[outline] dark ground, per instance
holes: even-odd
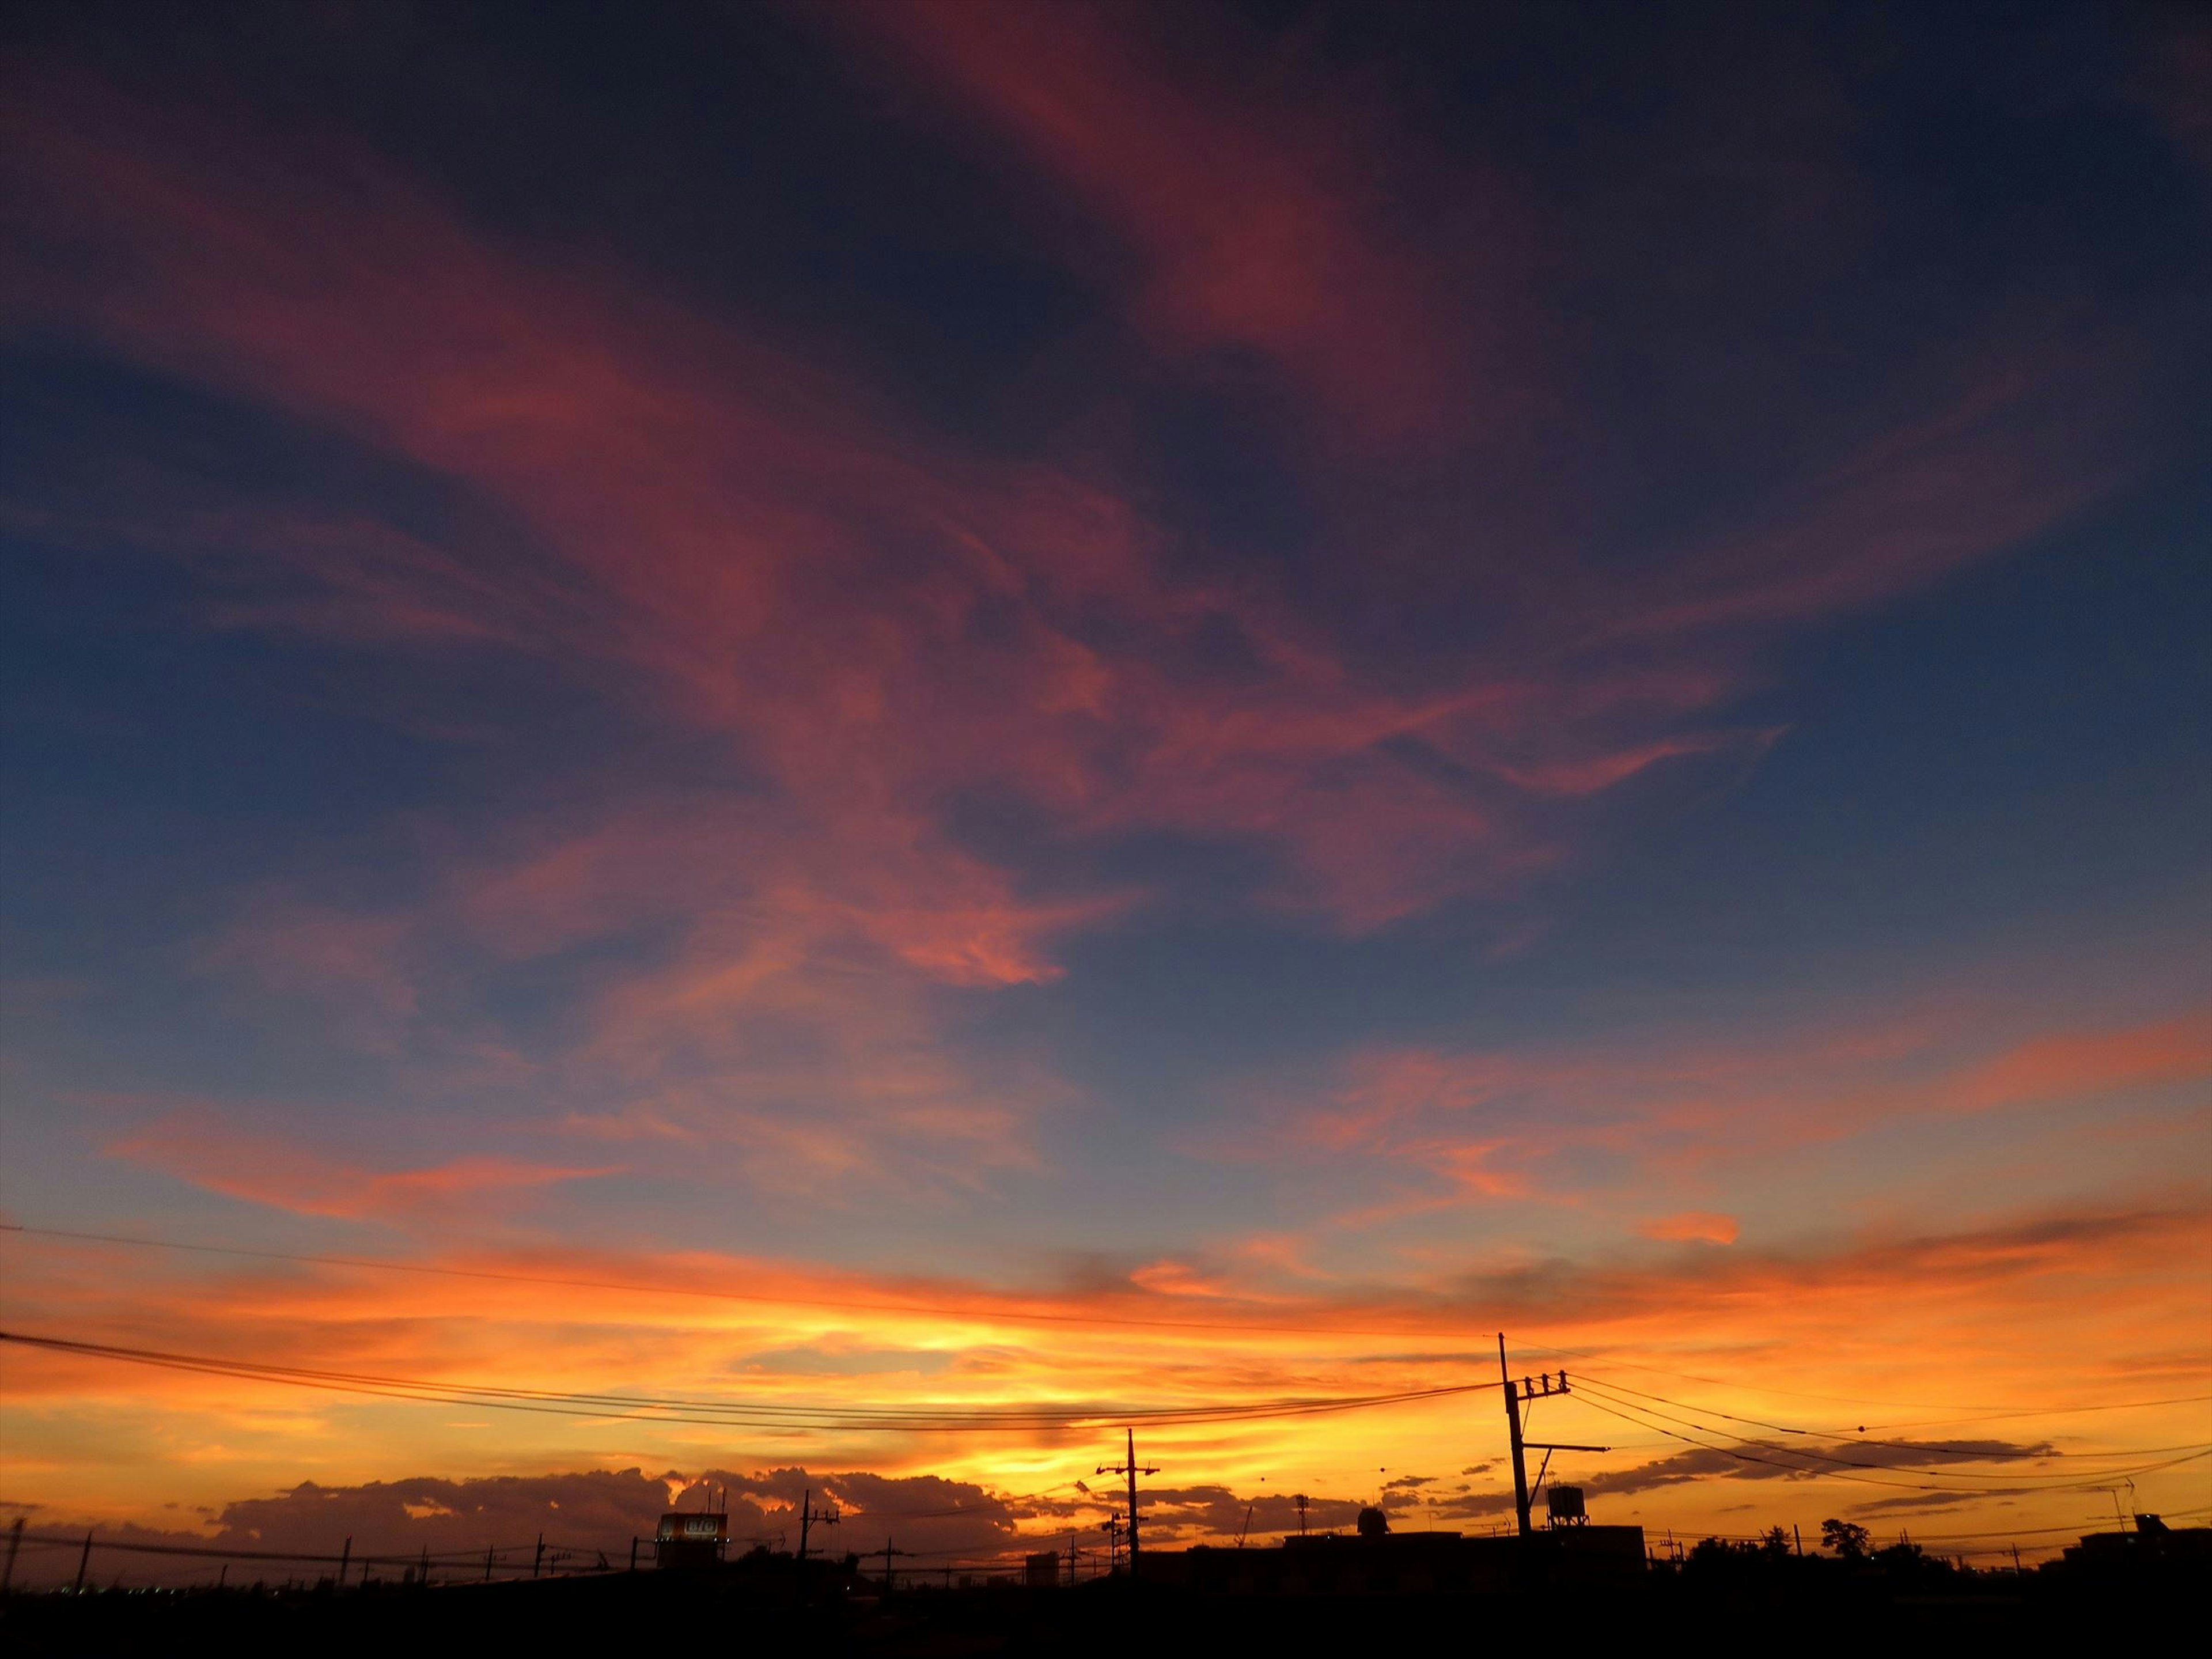
[[[1114,1652],[1139,1659],[1180,1654],[1381,1655],[1404,1643],[1522,1644],[1565,1653],[1626,1646],[1863,1653],[2044,1651],[2065,1644],[2172,1645],[2188,1628],[2204,1629],[2208,1585],[2201,1574],[2131,1576],[2126,1583],[1995,1578],[1948,1595],[1901,1594],[1881,1583],[1698,1585],[1663,1575],[1626,1592],[1284,1597],[1201,1595],[1115,1581],[1056,1590],[1005,1587],[902,1592],[887,1601],[868,1594],[796,1594],[714,1576],[645,1573],[498,1584],[255,1595],[249,1591],[18,1595],[0,1605],[0,1644],[12,1656],[136,1654],[441,1655],[449,1653],[647,1656],[764,1651],[811,1659],[822,1655],[944,1656]]]

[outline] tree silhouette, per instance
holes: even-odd
[[[1832,1517],[1822,1522],[1822,1544],[1843,1560],[1856,1561],[1866,1559],[1870,1550],[1870,1534],[1865,1526]]]

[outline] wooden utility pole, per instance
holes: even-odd
[[[342,1589],[344,1586],[347,1573],[349,1568],[351,1538],[349,1534],[345,1538],[337,1578],[337,1587]]]
[[[1150,1476],[1160,1472],[1157,1467],[1137,1465],[1133,1449],[1133,1430],[1132,1426],[1127,1431],[1126,1460],[1123,1465],[1100,1465],[1094,1473],[1126,1474],[1127,1479],[1127,1559],[1130,1575],[1133,1578],[1138,1574],[1139,1542],[1139,1503],[1137,1480],[1139,1474]]]
[[[1518,1535],[1526,1540],[1533,1535],[1531,1490],[1525,1468],[1525,1450],[1534,1449],[1546,1452],[1543,1468],[1547,1470],[1550,1454],[1560,1450],[1599,1453],[1611,1449],[1606,1447],[1553,1443],[1528,1443],[1523,1440],[1520,1406],[1537,1399],[1571,1394],[1565,1370],[1558,1374],[1556,1384],[1548,1372],[1533,1381],[1524,1376],[1517,1385],[1508,1373],[1504,1334],[1498,1337],[1499,1362],[1515,1486]]]
[[[25,1524],[25,1517],[20,1515],[11,1523],[4,1573],[0,1573],[0,1595],[7,1594],[12,1584],[12,1577]]]
[[[94,1535],[93,1531],[88,1528],[81,1555],[80,1565],[75,1583],[73,1594],[82,1595],[83,1589]]]
[[[1504,1334],[1498,1335],[1498,1352],[1505,1412],[1508,1422],[1510,1457],[1515,1486],[1516,1504],[1519,1535],[1525,1539],[1531,1534],[1530,1499],[1527,1480],[1518,1402],[1514,1382],[1508,1373]]]

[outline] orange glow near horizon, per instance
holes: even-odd
[[[330,1487],[433,1473],[453,1476],[641,1468],[653,1473],[801,1468],[967,1480],[1012,1498],[1066,1487],[1110,1447],[1113,1410],[1389,1392],[1494,1379],[1495,1347],[1479,1316],[1503,1309],[1516,1375],[1562,1369],[1594,1384],[1583,1401],[1544,1401],[1545,1429],[1616,1448],[1559,1471],[1593,1488],[1601,1516],[1686,1538],[1845,1516],[1920,1535],[2025,1532],[2094,1521],[2107,1498],[2059,1484],[2170,1462],[2177,1447],[2212,1445],[2212,1346],[2197,1328],[2209,1218],[2186,1210],[2161,1216],[2064,1218],[1942,1237],[1861,1242],[1822,1259],[1683,1257],[1676,1265],[1571,1290],[1553,1308],[1535,1285],[1455,1297],[1283,1298],[1188,1291],[1154,1273],[1115,1290],[1014,1291],[946,1281],[872,1279],[783,1262],[562,1252],[454,1253],[416,1264],[503,1279],[263,1264],[8,1235],[16,1324],[25,1331],[418,1380],[817,1406],[1098,1404],[1096,1430],[985,1434],[764,1431],[383,1401],[13,1348],[6,1353],[9,1489],[40,1492],[41,1514],[176,1527],[175,1504],[214,1507],[307,1479]],[[1364,1413],[1145,1431],[1161,1485],[1372,1500],[1391,1479],[1417,1478],[1396,1523],[1481,1531],[1510,1520],[1496,1391]],[[1606,1480],[1682,1455],[1718,1427],[1759,1443],[1760,1423],[1914,1441],[1996,1443],[1988,1459],[1780,1479],[1763,1466],[1607,1494]],[[2212,1495],[2212,1468],[2201,1460],[2135,1475],[2140,1508],[2193,1512]],[[1915,1492],[1915,1482],[1990,1489],[1988,1497]],[[2099,1356],[2054,1370],[2054,1352]]]

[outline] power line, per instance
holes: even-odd
[[[416,1566],[426,1559],[434,1565],[473,1566],[483,1560],[487,1550],[473,1549],[382,1555],[349,1553],[343,1555],[306,1552],[165,1544],[94,1536],[93,1542],[95,1548],[144,1554],[240,1560],[264,1560],[276,1562]],[[26,1534],[22,1534],[24,1543],[53,1547],[80,1547],[85,1540],[81,1537]],[[546,1550],[569,1554],[599,1554],[599,1546],[547,1544]],[[489,1547],[490,1553],[507,1554],[531,1551],[533,1545]],[[519,1568],[521,1564],[500,1561],[496,1565]]]
[[[981,1310],[954,1304],[750,1292],[655,1283],[446,1267],[383,1259],[270,1250],[15,1224],[0,1224],[0,1232],[130,1247],[416,1275],[684,1297],[772,1306],[922,1315],[975,1320],[1073,1326],[1389,1339],[1438,1332],[1433,1324],[1409,1329],[1222,1320],[1203,1320],[1004,1309]],[[2031,1410],[1960,1406],[1948,1402],[1883,1401],[1781,1389],[1689,1373],[1604,1354],[1517,1340],[1515,1346],[1727,1388],[1751,1388],[1754,1393],[1841,1403],[1987,1413],[1984,1415],[1875,1425],[1887,1428],[1930,1426],[2203,1402],[2212,1395]]]
[[[896,1408],[824,1407],[730,1401],[674,1401],[646,1397],[576,1394],[329,1371],[2,1332],[0,1340],[49,1351],[155,1367],[330,1391],[446,1404],[571,1416],[776,1429],[927,1432],[1035,1431],[1103,1425],[1157,1427],[1251,1421],[1328,1414],[1419,1402],[1486,1390],[1496,1383],[1478,1382],[1357,1396],[1280,1399],[1236,1406],[1133,1407],[1091,1404],[1063,1407]]]
[[[1656,1366],[1606,1354],[1516,1340],[1516,1348],[1591,1360],[1603,1365],[1618,1366],[1750,1393],[1848,1404],[1892,1407],[1905,1407],[1986,1414],[1877,1425],[1883,1428],[1924,1427],[2057,1414],[2062,1412],[2117,1410],[2212,1401],[2212,1395],[2037,1410],[2021,1410],[2008,1407],[1967,1405],[1899,1400],[1881,1401],[1784,1389],[1749,1382],[1741,1378],[1723,1379]]]
[[[1768,1466],[1794,1474],[1968,1498],[1995,1496],[2001,1490],[2048,1492],[2094,1489],[2101,1483],[2171,1468],[2212,1455],[2212,1445],[2165,1462],[2124,1470],[2107,1471],[2084,1479],[2055,1481],[2036,1477],[1990,1477],[2008,1481],[2004,1487],[1996,1489],[1882,1478],[1878,1474],[1844,1473],[1842,1468],[1821,1469],[1759,1453],[1779,1452],[1785,1457],[1811,1458],[1856,1469],[1885,1469],[1894,1466],[1861,1463],[1745,1439],[1707,1425],[1618,1401],[1609,1405],[1589,1390],[1586,1381],[1575,1393],[1592,1408],[1701,1449],[1717,1452],[1739,1461]],[[1681,1424],[1711,1436],[1736,1443],[1733,1445],[1713,1444],[1650,1420],[1655,1416]],[[1760,1452],[1741,1449],[1750,1443],[1760,1446]]]
[[[1625,1359],[1617,1356],[1536,1343],[1516,1338],[1516,1347],[1521,1349],[1584,1359],[1720,1387],[1746,1389],[1753,1392],[1848,1404],[1901,1406],[1948,1410],[1979,1411],[1985,1407],[1905,1401],[1875,1401],[1860,1398],[1782,1389],[1745,1382],[1741,1378],[1729,1381]]]
[[[1752,1440],[1696,1419],[1674,1416],[1648,1407],[1637,1407],[1607,1391],[1604,1386],[1584,1377],[1582,1383],[1585,1391],[1595,1391],[1596,1396],[1631,1408],[1742,1444],[1753,1444],[1786,1456],[1808,1459],[1840,1467],[1878,1470],[1901,1470],[1911,1466],[1844,1458],[1808,1449],[1803,1449]],[[2046,1474],[1986,1474],[1964,1470],[1948,1471],[1950,1477],[1956,1480],[1989,1480],[2014,1490],[2064,1490],[2081,1487],[2167,1465],[2149,1465],[2142,1468],[2117,1471],[2103,1471],[2081,1478],[2069,1477],[2057,1479]],[[2175,1449],[2190,1452],[2193,1455],[2212,1455],[2212,1446],[2192,1446]],[[1661,1403],[1681,1406],[1687,1412],[1700,1408],[1662,1399]],[[2180,1457],[2173,1462],[2185,1462],[2189,1459]]]
[[[1668,1404],[1782,1433],[1822,1438],[1844,1443],[1893,1448],[1988,1461],[1986,1454],[1970,1449],[1956,1449],[1912,1442],[1887,1440],[1845,1431],[1815,1430],[1744,1416],[1708,1407],[1702,1407],[1638,1389],[1609,1379],[1593,1379],[1607,1389],[1664,1404]],[[2111,1459],[2192,1449],[2189,1444],[2116,1452],[2069,1452],[2055,1449],[2035,1455],[2040,1457]],[[2212,1395],[2180,1399],[2128,1403],[2137,1408],[2212,1400]],[[2100,1407],[2060,1408],[2063,1411],[2126,1408],[2118,1405]],[[2060,1414],[2060,1409],[2046,1414]]]
[[[1891,1462],[1872,1462],[1838,1456],[1813,1449],[1778,1445],[1735,1434],[1698,1419],[1674,1416],[1649,1406],[1638,1406],[1611,1391],[1619,1386],[1585,1376],[1580,1380],[1584,1389],[1614,1403],[1743,1444],[1753,1444],[1790,1456],[1811,1459],[1838,1466],[1873,1469],[1899,1469],[1911,1467]],[[1950,1471],[1954,1479],[1981,1480],[2018,1486],[2023,1482],[2049,1483],[2054,1477],[2035,1474],[1981,1474],[1963,1470]],[[2136,1470],[2106,1470],[2086,1475],[2079,1480],[2069,1476],[2058,1485],[2040,1489],[2060,1489],[2085,1481],[2110,1480]],[[2146,1449],[2123,1455],[2154,1455],[2167,1450],[2197,1453],[2212,1450],[2199,1442],[2179,1447]],[[1643,1395],[1644,1399],[1675,1406],[1686,1412],[1698,1412],[1705,1408],[1660,1396]],[[1863,1443],[1902,1447],[1913,1450],[1930,1450],[1934,1449],[1912,1446],[1908,1443]],[[1711,1415],[1728,1416],[1726,1413],[1712,1412]],[[1810,1434],[1810,1431],[1783,1431]],[[1997,1461],[1985,1457],[1981,1461]]]

